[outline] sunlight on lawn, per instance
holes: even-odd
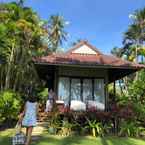
[[[91,137],[67,137],[61,138],[63,137],[57,137],[46,135],[41,138],[41,141],[37,142],[37,143],[37,145],[97,145],[95,144],[100,145],[145,145],[145,141],[144,140],[128,138],[124,138],[110,137],[101,138],[99,137],[95,138]],[[33,145],[35,145],[36,143],[33,143]]]
[[[145,140],[141,139],[127,138],[109,137],[101,138],[100,137],[94,138],[89,136],[85,137],[65,137],[48,135],[46,133],[41,136],[36,139],[38,140],[34,140],[32,143],[32,145],[145,145]],[[0,145],[11,145],[11,137],[13,134],[14,130],[10,129],[5,131],[0,132]]]

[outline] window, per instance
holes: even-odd
[[[60,77],[59,79],[58,90],[58,98],[59,100],[63,100],[64,102],[68,104],[69,100],[69,96],[70,94],[69,90],[70,84],[69,78],[64,77]]]
[[[71,79],[71,100],[81,100],[81,80],[79,79]]]
[[[102,79],[95,79],[94,82],[94,101],[96,101],[97,102],[99,107],[103,110],[104,110],[105,106],[105,102],[104,87],[104,80]]]
[[[92,90],[93,92],[92,85],[92,79],[84,79],[83,82],[83,101],[85,102],[87,100],[93,100],[93,95]]]
[[[68,99],[75,100],[79,100],[85,102],[87,102],[89,100],[95,101],[97,105],[101,107],[102,108],[100,109],[105,108],[105,102],[104,85],[104,79],[93,79],[77,78],[61,77],[59,78],[58,91],[58,96],[59,100],[63,100],[67,105],[70,100]]]

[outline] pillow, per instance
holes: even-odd
[[[64,101],[62,100],[56,100],[56,104],[64,104]]]
[[[86,111],[86,104],[84,102],[76,100],[72,100],[70,105],[70,109],[74,111]]]
[[[87,105],[88,110],[89,109],[94,108],[97,110],[102,110],[102,112],[105,108],[105,105],[102,103],[96,101],[88,100]]]

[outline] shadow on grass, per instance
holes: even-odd
[[[94,138],[88,138],[84,136],[84,137],[79,136],[65,137],[55,136],[45,135],[41,137],[39,141],[35,142],[34,141],[32,145],[145,145],[145,140],[141,139],[127,138],[115,137],[111,136],[113,137],[106,137],[100,138],[102,137]]]
[[[99,138],[101,139],[101,141],[102,145],[110,145],[107,143],[107,139],[104,137]]]
[[[0,137],[0,145],[11,145],[12,143],[11,137],[6,136],[4,137]]]
[[[123,138],[119,137],[121,138],[111,137],[113,138],[109,137],[108,139],[109,143],[110,141],[112,145],[117,145],[115,144],[124,145],[136,145],[132,143],[131,143],[129,139],[127,138]]]
[[[61,144],[58,145],[70,145],[77,144],[81,144],[82,137],[81,139],[81,137],[77,138],[78,137],[67,137],[61,140]]]
[[[105,142],[102,141],[102,145],[110,145],[105,143],[109,142],[111,145],[145,145],[145,140],[141,139],[130,138],[124,137],[107,137]]]
[[[84,138],[78,137],[64,137],[56,136],[58,137],[54,136],[44,135],[46,136],[41,136],[40,140],[38,141],[33,141],[32,145],[42,145],[40,144],[47,145],[74,145],[75,144],[76,145],[81,144],[81,140]]]

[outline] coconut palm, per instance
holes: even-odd
[[[122,56],[124,52],[123,48],[114,47],[111,51],[111,55],[112,53],[113,55],[118,57],[122,57]]]
[[[136,45],[135,53],[133,52],[134,53],[136,58],[136,62],[138,62],[138,54],[141,54],[143,46],[142,48],[142,46],[145,40],[145,7],[144,9],[136,11],[135,12],[132,16],[131,14],[131,18],[133,18],[133,24],[131,24],[126,32],[125,31],[124,38],[124,42],[125,44],[129,43],[133,43],[131,44]]]
[[[65,41],[67,36],[67,34],[64,30],[66,23],[63,18],[63,17],[58,15],[55,15],[51,16],[48,22],[48,31],[50,43],[50,48],[51,46],[52,51],[56,51],[61,44],[62,46],[63,41]]]
[[[132,45],[136,45],[136,47],[135,52],[133,52],[131,53],[136,55],[135,56],[136,60],[134,61],[138,62],[138,53],[139,47],[137,46],[140,46],[143,40],[141,33],[142,30],[141,29],[139,26],[140,25],[135,24],[131,24],[133,25],[130,25],[127,32],[125,32],[124,37],[124,44],[126,44],[130,43]]]
[[[25,0],[19,0],[18,3],[19,6],[23,7],[24,5]]]

